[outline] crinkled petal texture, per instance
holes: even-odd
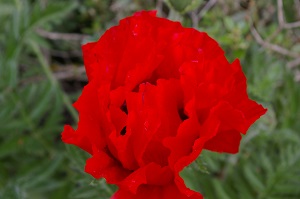
[[[111,28],[96,42],[83,45],[84,62],[89,82],[84,88],[81,96],[74,105],[79,113],[79,121],[77,131],[66,125],[62,134],[62,140],[66,143],[76,145],[91,154],[91,158],[87,160],[85,171],[98,179],[104,177],[108,183],[119,185],[119,191],[114,194],[113,199],[198,199],[203,197],[199,194],[188,189],[180,177],[179,172],[197,158],[203,149],[219,152],[237,153],[241,138],[241,134],[245,134],[250,125],[267,111],[262,106],[249,99],[246,90],[246,80],[238,60],[231,63],[227,61],[222,50],[217,43],[205,33],[189,28],[184,28],[179,23],[156,17],[154,11],[143,11],[120,21],[119,25]]]

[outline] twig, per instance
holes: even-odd
[[[158,16],[162,16],[163,12],[163,0],[157,0],[156,5],[156,9],[158,13]]]
[[[291,29],[300,27],[300,21],[296,22],[288,23],[285,23],[283,27],[286,29]]]
[[[72,66],[68,67],[66,67],[66,69],[56,72],[52,75],[54,75],[56,79],[60,80],[74,78],[78,77],[82,77],[85,73],[85,68],[82,66],[78,67]],[[86,80],[86,76],[84,76],[85,78]]]
[[[269,49],[282,55],[288,56],[295,59],[287,63],[287,68],[291,69],[296,67],[296,66],[300,65],[300,54],[289,50],[285,48],[275,44],[270,43],[271,40],[275,37],[284,29],[291,29],[300,27],[300,21],[295,22],[291,23],[286,23],[284,15],[283,2],[282,0],[277,0],[277,6],[278,10],[277,12],[278,24],[279,24],[278,28],[274,31],[270,37],[265,40],[264,40],[258,32],[255,27],[252,19],[250,17],[251,24],[250,31],[257,43],[261,45],[263,47],[267,49]],[[295,74],[294,79],[296,81],[300,81],[300,71],[296,70],[294,74]],[[298,1],[297,5],[295,0],[295,6],[300,9],[300,1],[298,0]]]
[[[203,8],[204,9],[201,9],[198,15],[198,21],[200,21],[200,20],[207,12],[209,10],[217,3],[217,0],[209,0],[205,5]]]
[[[300,65],[300,58],[296,58],[298,59],[295,59],[287,63],[287,67],[289,68],[293,68],[299,65]]]
[[[197,28],[198,28],[199,21],[200,21],[202,17],[203,19],[203,17],[217,2],[217,0],[209,0],[199,12],[198,9],[195,10],[189,13],[190,17],[192,21],[192,27]]]
[[[299,58],[300,56],[300,54],[293,52],[290,51],[280,46],[264,41],[260,35],[255,28],[253,24],[252,24],[250,29],[253,36],[257,42],[258,43],[265,48],[269,49],[273,51],[283,55],[292,57],[297,58]]]
[[[64,66],[63,69],[52,73],[56,80],[60,80],[73,79],[81,81],[87,81],[87,79],[85,69],[83,66]],[[44,76],[36,76],[28,78],[27,78],[20,81],[20,85],[25,85],[38,82],[44,80]]]
[[[48,39],[55,40],[70,40],[81,41],[88,37],[90,36],[88,35],[73,33],[64,33],[52,32],[46,31],[42,29],[36,29],[36,32],[41,36]]]
[[[300,82],[300,71],[298,70],[296,70],[295,75],[295,79],[293,79],[297,82]]]
[[[192,27],[194,28],[198,28],[199,21],[199,17],[197,15],[196,11],[193,11],[189,13],[190,17],[192,21]]]
[[[278,17],[277,15],[279,24],[280,27],[284,27],[285,21],[283,11],[283,4],[282,0],[277,0],[278,13]]]
[[[300,21],[290,23],[286,23],[284,15],[283,2],[282,0],[277,0],[278,12],[278,17],[277,15],[278,19],[279,25],[280,28],[291,29],[300,27]],[[299,8],[298,6],[297,8]]]

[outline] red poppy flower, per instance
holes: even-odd
[[[240,133],[245,134],[250,125],[266,112],[264,108],[248,98],[246,90],[246,80],[238,60],[231,63],[227,61],[222,50],[217,43],[205,33],[191,28],[185,28],[179,23],[156,17],[154,11],[142,11],[120,21],[119,25],[111,28],[96,42],[83,45],[83,56],[89,82],[84,88],[81,96],[74,105],[79,113],[79,121],[77,130],[73,130],[70,126],[66,125],[62,134],[62,140],[66,143],[76,145],[92,155],[86,162],[85,171],[96,178],[105,178],[108,183],[115,184],[120,188],[114,195],[112,199],[198,199],[203,197],[199,194],[188,189],[180,177],[179,172],[197,158],[203,149],[219,152],[237,153],[241,137]]]

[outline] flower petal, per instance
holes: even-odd
[[[131,172],[125,169],[120,164],[120,163],[106,153],[102,151],[97,151],[93,156],[87,160],[85,168],[85,172],[86,172],[90,174],[94,177],[98,179],[104,177],[107,181],[107,182],[111,184],[115,184],[118,183],[126,178],[130,173]]]

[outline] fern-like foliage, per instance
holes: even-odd
[[[60,194],[67,194],[64,189],[68,190],[68,185],[60,179],[65,175],[61,166],[66,160],[64,154],[57,152],[62,146],[59,140],[64,106],[62,92],[57,84],[55,85],[52,80],[47,77],[40,61],[34,53],[29,44],[33,43],[39,45],[42,40],[35,33],[36,28],[60,19],[76,7],[76,3],[51,3],[43,8],[39,1],[33,4],[26,0],[20,1],[0,1],[0,19],[1,23],[0,46],[0,145],[0,198],[48,198],[56,196]],[[41,77],[39,81],[35,82],[29,80],[37,75]]]

